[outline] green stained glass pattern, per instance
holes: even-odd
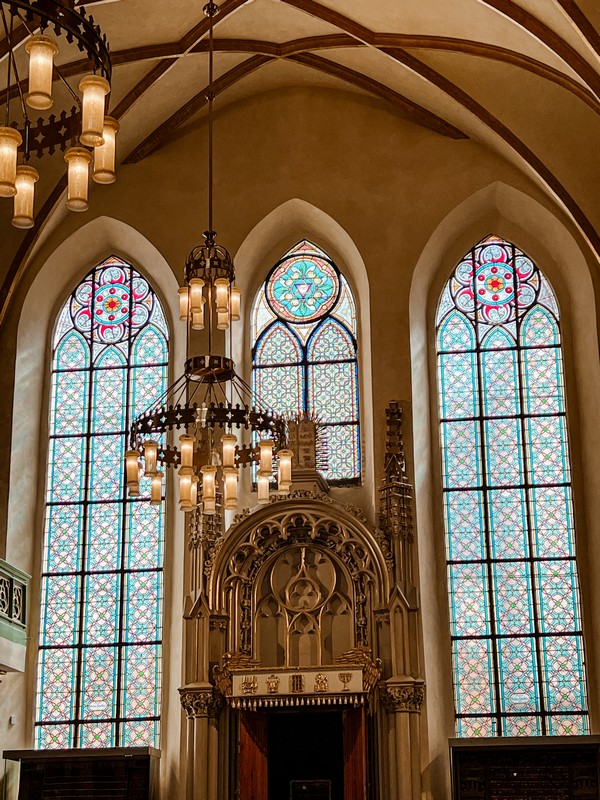
[[[148,282],[131,267],[113,256],[94,269],[77,287],[59,314],[54,340],[45,534],[35,747],[56,748],[158,745],[160,710],[164,509],[128,499],[124,483],[123,455],[132,414],[146,409],[165,390],[167,378],[167,329],[163,311]]]
[[[572,505],[562,357],[557,304],[551,288],[534,263],[509,242],[491,236],[479,244],[461,261],[442,293],[437,316],[438,379],[444,506],[457,735],[470,737],[491,736],[571,735],[588,732],[586,684]]]
[[[279,414],[294,417],[302,413],[311,413],[323,427],[322,441],[327,443],[327,453],[319,455],[325,478],[332,484],[355,483],[360,479],[360,447],[359,402],[356,331],[356,308],[349,284],[325,253],[309,242],[303,241],[290,250],[270,272],[255,301],[253,316],[253,389],[255,396]]]

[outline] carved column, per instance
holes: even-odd
[[[218,758],[218,721],[222,705],[222,696],[209,684],[189,685],[179,689],[181,704],[186,713],[187,727],[186,800],[217,800],[218,782],[217,778]]]
[[[420,734],[419,717],[424,697],[424,682],[419,679],[403,676],[390,679],[380,685],[380,697],[382,704],[388,715],[388,732],[390,748],[390,760],[395,760],[397,770],[391,770],[389,778],[396,783],[398,800],[420,800],[422,791],[420,761]]]

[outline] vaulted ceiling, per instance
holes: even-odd
[[[476,139],[512,162],[546,190],[572,219],[596,253],[600,255],[600,157],[600,4],[593,0],[318,0],[224,0],[216,19],[215,40],[218,103],[222,105],[271,89],[292,86],[321,86],[344,89],[385,102],[403,119],[450,139]],[[113,75],[110,113],[121,121],[120,160],[136,164],[170,141],[181,127],[203,113],[206,86],[208,25],[199,0],[101,0],[84,4],[108,36],[113,57]],[[36,227],[2,249],[0,262],[5,279],[1,297],[6,299],[14,269],[64,190],[63,160],[55,157],[53,165],[45,164]],[[68,48],[58,56],[65,76],[83,74],[90,67]],[[0,41],[0,89],[5,90],[6,42]],[[10,221],[9,210],[0,207],[0,233]]]

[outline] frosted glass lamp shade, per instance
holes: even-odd
[[[162,483],[163,473],[159,471],[152,476],[151,491],[151,505],[160,505],[162,501]]]
[[[131,449],[125,453],[126,467],[126,477],[128,486],[139,483],[139,460],[140,454],[138,450]]]
[[[116,161],[116,135],[119,129],[119,123],[113,117],[105,116],[102,136],[104,140],[104,144],[95,147],[94,154],[94,160],[93,179],[96,183],[103,184],[112,184],[116,179],[115,165]]]
[[[224,468],[231,468],[235,466],[235,450],[237,442],[236,436],[232,434],[225,434],[221,437],[222,449],[222,463]]]
[[[200,278],[192,278],[189,283],[190,309],[192,313],[199,313],[203,311],[204,300],[203,293],[204,281]]]
[[[81,144],[91,147],[98,147],[104,144],[103,132],[105,115],[104,111],[106,94],[110,91],[110,86],[107,80],[101,76],[95,75],[87,75],[80,80],[79,89],[82,94],[82,132],[80,136]]]
[[[197,330],[203,330],[205,326],[204,319],[204,312],[203,310],[199,312],[192,313],[192,329]]]
[[[224,330],[228,329],[229,325],[229,315],[228,311],[217,311],[217,329]]]
[[[228,313],[229,309],[228,306],[229,280],[226,278],[218,278],[215,280],[216,300],[215,299],[217,312],[223,314]]]
[[[22,137],[18,130],[11,127],[0,127],[0,197],[11,197],[15,195],[17,190],[15,184],[17,164],[17,151],[19,146],[22,142]]]
[[[64,158],[68,165],[67,209],[74,211],[81,212],[88,210],[89,169],[92,158],[90,151],[80,147],[71,147],[65,153]]]
[[[190,467],[182,466],[179,470],[179,490],[180,510],[188,511],[192,509],[191,498],[193,473],[193,469]]]
[[[145,476],[152,477],[157,472],[157,466],[158,444],[155,440],[146,440],[144,443]]]
[[[30,108],[38,110],[46,110],[52,107],[52,88],[54,59],[59,50],[54,39],[46,35],[40,34],[31,36],[24,47],[29,56],[29,70],[27,104]]]
[[[14,197],[14,212],[12,222],[13,226],[22,229],[32,228],[34,224],[34,215],[33,217],[34,206],[35,184],[39,178],[39,173],[35,168],[27,165],[21,165],[17,167],[15,181],[16,193]]]
[[[269,477],[272,475],[273,465],[273,440],[269,439],[264,439],[259,442],[260,456],[260,463],[259,474]]]
[[[180,321],[188,321],[189,303],[189,294],[187,285],[179,288],[178,292],[179,294],[179,303],[180,313],[179,317]]]
[[[199,480],[198,476],[194,474],[192,477],[191,487],[190,494],[190,501],[192,508],[196,508],[198,501],[198,486]]]
[[[233,510],[237,508],[238,498],[237,499],[238,481],[238,470],[234,467],[223,467],[224,489],[224,508],[227,510]]]
[[[236,286],[232,286],[230,293],[230,317],[232,321],[239,321],[241,318],[241,290]]]
[[[293,451],[288,449],[283,449],[278,451],[278,458],[279,462],[278,467],[278,486],[280,493],[285,494],[289,493],[292,480],[292,467],[291,463],[293,455]]]
[[[259,474],[257,481],[258,497],[257,502],[261,505],[269,503],[269,476]]]
[[[195,440],[194,436],[187,434],[182,434],[179,438],[180,445],[181,467],[192,467],[193,465],[194,448]]]
[[[203,510],[205,514],[214,514],[216,511],[216,477],[217,467],[212,465],[206,465],[201,468],[202,476],[202,486]]]

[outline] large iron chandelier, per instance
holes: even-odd
[[[7,46],[4,120],[0,127],[0,197],[14,197],[13,226],[27,229],[34,224],[34,188],[39,176],[37,169],[29,163],[33,153],[38,157],[61,149],[68,167],[67,209],[84,212],[88,207],[88,190],[90,170],[94,181],[103,185],[115,181],[115,140],[119,125],[115,119],[105,115],[106,96],[110,93],[111,61],[106,37],[81,5],[75,8],[75,0],[12,0],[0,3],[1,25]],[[89,61],[93,73],[82,76],[78,85],[80,95],[75,92],[53,61],[60,50],[57,40],[76,45]],[[65,85],[76,104],[46,118],[40,116],[34,121],[29,113],[49,110],[53,107],[52,86],[55,76]],[[24,47],[29,59],[27,80],[22,83],[16,50],[25,39]],[[11,119],[11,100],[13,95],[18,98],[20,109],[19,120]]]
[[[141,476],[151,477],[151,502],[158,505],[162,500],[164,474],[161,467],[178,467],[180,508],[184,511],[196,511],[213,516],[222,497],[224,509],[237,508],[239,468],[255,465],[259,503],[268,503],[271,483],[277,466],[277,491],[284,494],[290,492],[292,451],[286,448],[286,423],[255,396],[247,383],[236,374],[231,358],[212,352],[216,331],[229,331],[231,349],[231,325],[241,317],[241,291],[235,284],[234,264],[228,251],[216,242],[216,234],[213,228],[213,21],[220,7],[210,1],[202,10],[211,21],[209,36],[208,123],[208,230],[203,233],[204,243],[194,248],[186,260],[183,285],[179,290],[180,320],[187,322],[187,351],[189,355],[193,331],[205,331],[209,354],[188,356],[182,375],[170,386],[156,404],[135,419],[130,430],[130,446],[125,456],[129,496],[139,496]],[[179,430],[178,445],[167,444],[167,434],[174,430]]]

